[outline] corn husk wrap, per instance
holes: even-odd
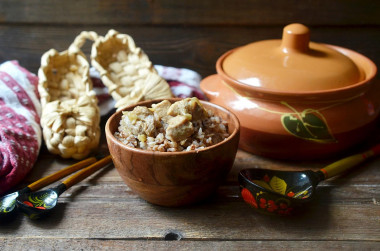
[[[85,56],[80,49],[87,39],[94,40],[98,38],[95,32],[82,32],[74,41],[68,50],[61,52],[51,49],[44,54],[41,59],[41,66],[38,72],[39,80],[38,90],[39,90],[42,107],[41,125],[45,142],[48,149],[51,153],[60,155],[65,158],[83,159],[94,149],[98,146],[100,134],[100,115],[96,97],[89,74],[89,65]]]
[[[158,75],[147,55],[140,48],[136,46],[134,40],[129,35],[121,34],[114,30],[110,30],[105,37],[99,37],[93,45],[91,53],[91,61],[93,66],[100,74],[102,81],[107,87],[110,94],[116,101],[115,107],[119,109],[128,105],[136,103],[140,101],[161,98],[167,98],[174,97],[167,82]]]

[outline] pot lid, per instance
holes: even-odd
[[[242,83],[252,86],[279,91],[294,92],[327,90],[345,87],[359,82],[364,79],[364,74],[362,74],[357,65],[348,57],[337,50],[332,46],[310,42],[310,33],[308,28],[301,24],[290,24],[284,28],[282,40],[268,40],[252,43],[242,47],[238,48],[224,58],[222,65],[223,70],[226,74]]]

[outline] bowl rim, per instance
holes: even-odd
[[[136,148],[130,147],[119,141],[113,134],[110,129],[111,121],[121,114],[122,112],[137,106],[148,106],[145,104],[151,104],[160,102],[164,100],[168,100],[172,102],[179,101],[185,98],[168,98],[166,99],[158,99],[143,101],[137,103],[132,105],[127,106],[117,111],[108,118],[105,126],[105,130],[106,138],[119,146],[124,149],[130,151],[140,154],[165,156],[170,155],[187,155],[199,153],[208,151],[218,147],[228,142],[237,137],[239,142],[240,128],[240,122],[236,115],[228,109],[224,107],[218,105],[204,100],[199,100],[202,104],[205,104],[219,110],[229,115],[236,126],[231,134],[226,138],[222,141],[202,149],[186,151],[166,152],[147,150]]]

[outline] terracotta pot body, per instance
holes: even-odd
[[[163,206],[183,206],[198,202],[205,199],[215,192],[219,184],[223,182],[233,165],[238,147],[239,135],[240,131],[239,122],[235,115],[223,108],[208,102],[202,102],[204,107],[211,110],[216,114],[228,122],[229,131],[231,135],[224,141],[217,144],[198,151],[182,152],[159,152],[149,151],[128,147],[116,139],[113,135],[117,131],[122,114],[122,111],[131,110],[136,106],[127,107],[111,116],[107,122],[106,127],[106,134],[109,150],[116,168],[121,177],[128,186],[142,198],[151,203]],[[137,104],[150,107],[152,103],[159,103],[161,100],[155,101],[148,101]],[[180,99],[169,99],[173,102]]]
[[[358,66],[362,78],[359,82],[338,88],[315,90],[287,90],[283,88],[279,90],[263,87],[252,86],[235,79],[226,73],[223,64],[224,60],[240,48],[231,50],[220,57],[216,65],[218,74],[207,77],[201,83],[201,87],[211,102],[226,107],[236,114],[241,124],[240,148],[249,152],[269,157],[285,159],[316,159],[333,155],[358,143],[373,133],[380,109],[380,83],[373,81],[377,69],[373,62],[364,56],[351,50],[331,45],[322,45],[344,54]]]

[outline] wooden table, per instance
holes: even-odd
[[[50,216],[35,222],[21,215],[8,223],[0,225],[0,250],[97,250],[101,249],[120,250],[138,249],[157,250],[176,250],[180,249],[199,250],[342,250],[378,250],[380,243],[380,158],[373,159],[344,175],[321,183],[310,209],[298,217],[271,217],[257,213],[243,201],[239,194],[237,175],[240,169],[257,167],[275,169],[301,170],[307,167],[315,170],[359,149],[355,149],[332,159],[317,161],[301,162],[277,161],[253,155],[239,150],[233,167],[227,179],[214,196],[207,202],[183,208],[168,208],[152,205],[141,199],[125,185],[113,167],[100,171],[62,194],[56,209]],[[311,40],[343,46],[361,52],[380,65],[380,35],[379,2],[370,0],[330,1],[326,0],[310,1],[257,1],[202,0],[184,1],[138,1],[134,0],[118,1],[35,0],[31,1],[7,0],[0,2],[0,62],[17,59],[21,65],[36,73],[40,64],[40,56],[49,49],[66,50],[75,37],[83,30],[93,30],[103,35],[111,28],[130,34],[155,64],[191,68],[205,77],[215,72],[215,63],[218,57],[227,50],[258,40],[280,38],[283,26],[293,22],[301,22],[311,27]],[[32,171],[20,186],[30,183],[74,162],[57,158],[42,148],[38,161]],[[103,136],[98,152],[108,152]],[[88,56],[89,46],[84,48]]]
[[[320,183],[316,197],[309,210],[298,216],[284,217],[273,217],[257,213],[241,199],[236,175],[243,168],[253,168],[257,167],[274,169],[301,170],[309,167],[315,170],[334,160],[294,162],[286,161],[277,161],[256,156],[239,150],[233,168],[225,182],[207,202],[183,208],[167,208],[150,204],[140,198],[124,184],[114,167],[102,170],[76,185],[61,195],[57,208],[48,216],[39,220],[31,220],[23,215],[19,215],[13,221],[0,225],[0,250],[18,250],[23,248],[52,250],[57,249],[108,249],[117,250],[142,249],[175,249],[208,250],[213,249],[234,250],[248,250],[256,248],[269,250],[290,249],[310,250],[321,249],[339,249],[346,248],[355,250],[378,249],[380,239],[380,158],[371,159],[345,175]],[[55,157],[43,150],[35,167],[25,181],[25,185],[74,162]],[[107,153],[107,147],[103,137],[100,152]]]

